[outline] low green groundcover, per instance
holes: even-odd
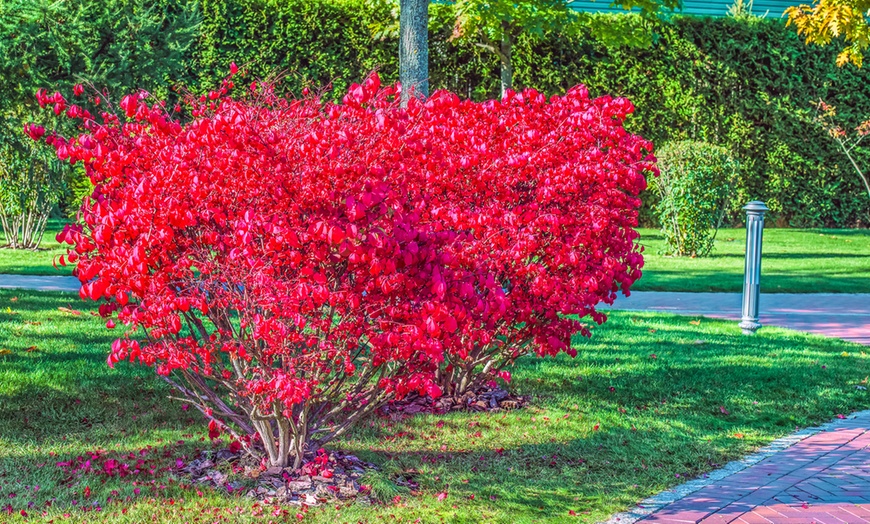
[[[533,396],[530,406],[519,411],[415,416],[401,421],[374,417],[333,445],[379,465],[382,471],[365,479],[381,502],[371,505],[348,502],[311,508],[303,514],[298,509],[263,506],[236,494],[179,485],[175,467],[209,445],[201,416],[166,397],[170,392],[151,370],[121,364],[110,370],[104,361],[114,332],[106,330],[93,308],[72,295],[13,291],[0,292],[0,521],[17,521],[22,510],[34,521],[75,522],[290,522],[302,515],[304,522],[518,522],[596,522],[645,498],[739,457],[780,436],[852,411],[870,408],[868,392],[860,387],[870,374],[870,359],[862,346],[766,327],[755,338],[740,336],[736,323],[656,314],[614,312],[606,325],[596,329],[592,340],[576,339],[578,358],[522,359],[513,372],[512,391]],[[130,452],[146,460],[145,472],[120,479],[56,466],[96,449],[128,462]],[[393,483],[396,476],[413,477],[421,486],[414,493]]]
[[[763,232],[762,276],[761,281],[762,293],[870,293],[870,229],[784,229],[768,228]],[[640,243],[645,246],[643,276],[632,289],[642,291],[741,292],[743,283],[745,236],[745,229],[720,229],[711,256],[697,258],[664,256],[666,245],[660,231],[653,229],[642,229]]]
[[[38,250],[17,250],[6,247],[7,241],[1,229],[0,232],[0,274],[37,275],[70,275],[72,271],[72,266],[54,266],[54,262],[57,257],[66,253],[66,249],[54,239],[66,221],[60,220],[50,220],[40,246]]]

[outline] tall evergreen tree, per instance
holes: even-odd
[[[46,213],[62,198],[63,188],[73,172],[35,149],[22,132],[24,124],[46,118],[36,111],[35,91],[40,88],[57,89],[68,93],[76,82],[88,85],[86,101],[76,101],[85,106],[98,95],[102,100],[110,100],[136,88],[150,89],[163,98],[169,94],[170,82],[188,77],[189,53],[198,36],[199,18],[198,4],[191,0],[0,0],[0,79],[6,87],[0,99],[0,207],[4,226],[14,223],[23,227],[4,227],[8,244],[18,247],[34,247],[33,240],[38,244]]]

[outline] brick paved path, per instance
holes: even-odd
[[[839,338],[854,342],[870,345],[870,294],[762,294],[760,301],[761,325],[782,327]],[[618,297],[614,305],[614,309],[640,310],[699,315],[736,320],[741,318],[741,294],[737,293],[636,292],[629,297]]]
[[[864,412],[853,418],[838,422],[837,429],[818,433],[739,472],[726,477],[671,504],[642,520],[648,522],[682,524],[688,523],[795,524],[801,523],[832,524],[870,523],[870,414]]]

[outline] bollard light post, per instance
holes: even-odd
[[[761,325],[758,321],[759,317],[760,282],[762,243],[764,216],[769,209],[762,201],[751,201],[743,208],[746,212],[746,247],[744,281],[742,308],[742,317],[739,325],[744,335],[753,335]]]

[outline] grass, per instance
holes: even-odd
[[[386,502],[370,506],[348,503],[311,508],[302,521],[319,523],[362,522],[596,522],[653,494],[739,457],[780,436],[850,411],[870,408],[868,391],[855,388],[870,375],[870,357],[861,346],[768,327],[754,338],[741,337],[735,323],[655,314],[615,312],[590,340],[576,340],[578,358],[523,359],[513,371],[513,390],[533,396],[532,404],[522,411],[480,414],[421,415],[400,421],[372,418],[332,446],[381,465],[383,471],[369,477]],[[105,329],[90,307],[71,295],[0,290],[0,463],[0,521],[18,522],[21,509],[29,513],[30,521],[140,523],[295,521],[296,510],[265,507],[231,494],[180,486],[171,471],[176,459],[185,460],[206,446],[203,420],[166,398],[169,391],[151,370],[123,364],[109,370],[104,361],[114,333]],[[146,457],[156,472],[136,482],[94,474],[70,475],[55,464],[97,449],[118,457],[150,447],[155,450]],[[417,495],[391,487],[390,475],[413,475],[422,485]],[[79,315],[62,311],[60,307],[81,310]],[[8,503],[14,514],[1,511]]]
[[[764,232],[762,291],[770,293],[870,293],[870,230],[769,229]],[[639,291],[741,292],[743,280],[745,231],[741,229],[720,229],[712,256],[703,258],[673,257],[664,256],[665,243],[659,231],[654,229],[641,229],[641,242],[645,247],[645,265],[642,279],[632,289]],[[54,268],[52,264],[53,258],[66,252],[53,238],[64,222],[51,221],[40,251],[19,251],[0,248],[0,274],[47,275],[71,275],[71,266]],[[4,240],[0,233],[0,246]]]
[[[30,250],[15,250],[4,247],[0,248],[0,274],[37,275],[72,275],[72,266],[62,266],[54,267],[53,262],[57,256],[66,254],[66,248],[55,240],[55,236],[62,228],[66,220],[54,219],[49,221],[39,249],[34,251]],[[4,233],[0,229],[0,246],[7,245]]]
[[[762,293],[870,293],[870,230],[768,229],[764,231],[761,281]],[[745,240],[745,229],[723,229],[719,231],[712,256],[701,258],[675,257],[662,256],[666,246],[660,231],[653,229],[641,229],[641,242],[645,247],[643,277],[632,289],[642,291],[741,292],[743,283]]]

